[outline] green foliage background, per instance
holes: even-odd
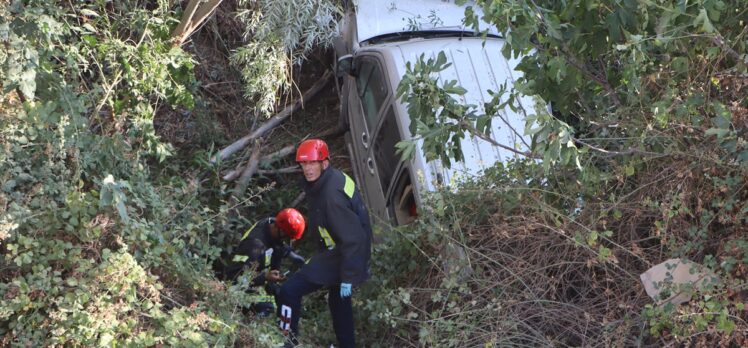
[[[173,346],[232,346],[246,327],[236,305],[248,300],[240,289],[227,287],[214,279],[210,265],[220,250],[210,242],[225,215],[225,209],[200,201],[211,191],[197,178],[202,168],[174,157],[174,148],[157,137],[153,121],[157,109],[188,110],[195,106],[194,60],[183,50],[170,44],[169,35],[179,17],[168,1],[95,1],[91,2],[3,1],[0,5],[0,81],[3,91],[0,101],[0,246],[3,255],[0,271],[0,345],[21,346],[150,346],[158,344]],[[273,337],[259,332],[244,344]]]

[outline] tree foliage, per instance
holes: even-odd
[[[299,0],[255,1],[241,0],[239,4],[238,17],[243,24],[243,37],[246,43],[231,56],[232,63],[238,67],[245,82],[244,88],[245,96],[256,101],[256,110],[264,114],[271,114],[276,106],[278,97],[290,89],[293,67],[301,64],[314,48],[330,46],[337,32],[337,20],[342,16],[335,1],[325,0]]]

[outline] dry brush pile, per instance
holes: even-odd
[[[375,294],[382,286],[392,290],[367,301],[367,320],[382,323],[385,331],[397,333],[372,339],[372,344],[419,346],[572,346],[596,347],[709,345],[740,346],[747,344],[748,316],[743,306],[748,297],[745,279],[748,255],[746,217],[745,173],[738,171],[732,186],[719,180],[716,167],[680,160],[651,162],[648,170],[613,180],[605,191],[618,194],[612,203],[609,195],[577,200],[546,184],[517,185],[517,173],[530,173],[533,165],[519,166],[523,170],[500,170],[476,182],[466,184],[459,194],[443,192],[431,197],[430,217],[423,217],[413,229],[396,229],[396,237],[376,249],[386,261],[374,263],[380,273],[371,289]],[[670,257],[681,257],[706,265],[717,272],[722,283],[714,289],[693,292],[693,300],[679,306],[659,305],[646,294],[639,274]],[[696,231],[706,217],[714,221],[707,221],[706,230]],[[411,263],[420,267],[403,272]]]

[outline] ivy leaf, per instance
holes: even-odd
[[[117,211],[120,216],[120,218],[126,223],[130,222],[129,221],[129,217],[126,208],[124,199],[117,199],[116,206]],[[124,196],[124,194],[121,195]]]
[[[694,26],[698,26],[700,22],[701,24],[701,30],[708,33],[712,33],[714,32],[714,28],[708,16],[706,9],[702,8],[693,23]]]
[[[19,82],[19,88],[25,97],[29,99],[33,99],[35,94],[36,86],[36,80],[35,82],[36,75],[36,71],[33,69],[28,69],[23,72],[20,77]]]

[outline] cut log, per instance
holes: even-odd
[[[265,135],[266,133],[280,124],[292,114],[299,109],[324,88],[329,81],[332,75],[331,71],[327,70],[322,77],[309,89],[302,95],[302,98],[291,105],[287,106],[280,112],[249,134],[236,141],[222,150],[216,155],[211,158],[211,163],[216,163],[218,158],[225,159],[248,145],[252,140],[257,139]]]

